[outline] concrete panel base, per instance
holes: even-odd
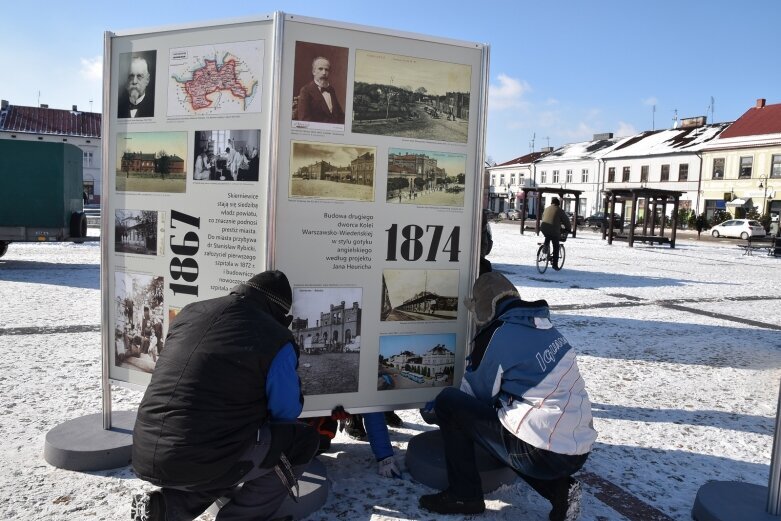
[[[137,411],[117,411],[112,413],[112,428],[108,430],[103,429],[103,414],[99,413],[85,416],[68,421],[50,430],[45,436],[44,459],[50,464],[59,468],[75,471],[89,471],[106,470],[126,466],[131,462],[132,433]]]
[[[767,487],[739,482],[712,481],[705,484],[698,491],[692,511],[692,518],[696,521],[779,521],[781,517],[770,515],[766,510],[768,495]]]
[[[405,461],[408,472],[417,481],[433,489],[443,490],[448,487],[448,483],[444,450],[440,430],[435,430],[419,434],[411,438],[408,444]],[[503,485],[513,483],[518,477],[514,471],[477,446],[476,451],[476,458],[482,484],[483,491],[487,493],[496,489]]]
[[[299,480],[299,494],[298,502],[294,502],[290,497],[286,498],[280,508],[271,518],[277,518],[292,515],[293,519],[302,519],[321,509],[327,500],[329,488],[325,465],[315,457]],[[213,516],[216,516],[220,508],[230,501],[230,497],[224,497],[219,499],[206,510]]]

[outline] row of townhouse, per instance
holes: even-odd
[[[741,217],[754,208],[760,214],[770,214],[775,221],[781,213],[781,200],[775,200],[776,192],[781,186],[781,104],[768,105],[761,99],[734,123],[706,124],[704,117],[684,119],[678,128],[644,132],[628,137],[616,138],[610,133],[596,135],[589,141],[565,145],[557,149],[543,149],[488,168],[488,208],[498,212],[515,209],[532,214],[537,210],[531,205],[524,205],[522,189],[535,187],[580,190],[579,214],[586,216],[603,209],[603,190],[642,187],[682,192],[681,207],[712,217],[717,210],[727,210],[735,217]],[[574,200],[563,201],[565,211],[574,211]],[[543,201],[547,205],[553,196],[549,193]]]

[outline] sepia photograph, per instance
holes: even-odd
[[[156,50],[140,51],[129,53],[120,53],[118,61],[119,78],[118,83],[118,102],[117,117],[121,119],[153,117],[155,108],[155,84]]]
[[[293,83],[292,116],[293,128],[302,129],[344,131],[345,118],[344,105],[346,94],[348,59],[348,48],[307,42],[297,41],[295,49],[295,59]]]
[[[115,275],[115,337],[114,362],[116,366],[148,373],[152,373],[163,348],[163,322],[164,314],[163,303],[164,279],[147,274],[117,271]]]
[[[356,50],[354,75],[352,132],[359,133],[460,143],[467,143],[472,66],[428,59],[362,50]]]
[[[455,362],[456,333],[441,334],[393,335],[379,336],[378,390],[406,389],[426,387],[444,387],[452,385]]]
[[[154,256],[163,253],[163,232],[162,228],[164,220],[158,211],[142,210],[116,209],[115,214],[115,246],[114,251],[118,253],[129,253]]]
[[[354,392],[358,391],[360,352],[361,348],[362,288],[349,287],[345,288],[294,288],[293,297],[291,330],[300,349],[299,373],[305,395],[333,394]]]
[[[154,192],[183,193],[186,189],[186,184],[187,132],[144,132],[140,133],[118,133],[116,143],[117,149],[115,175],[116,191]]]
[[[290,167],[291,171],[290,198],[316,198],[338,200],[374,201],[374,185],[376,148],[348,145],[292,141]]]
[[[260,145],[260,130],[207,130],[194,132],[193,162],[193,181],[258,181],[260,159],[259,155]]]
[[[411,269],[401,270],[383,269],[382,285],[381,321],[420,321],[453,320],[457,318],[458,306],[459,270],[415,270]]]
[[[388,165],[386,199],[388,203],[457,207],[464,207],[466,154],[410,150],[391,148],[388,153]]]

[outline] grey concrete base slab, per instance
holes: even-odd
[[[319,510],[327,501],[329,489],[325,465],[315,457],[299,480],[299,494],[298,502],[295,502],[288,496],[279,509],[271,518],[277,518],[292,515],[293,519],[302,519]],[[230,497],[222,497],[211,505],[207,510],[212,516],[216,516],[220,508],[230,501]]]
[[[443,443],[441,434],[439,430],[433,430],[416,435],[410,439],[406,452],[405,463],[408,471],[415,480],[429,487],[440,490],[448,488],[448,483]],[[496,459],[479,446],[476,446],[476,460],[481,479],[483,491],[487,493],[496,489],[503,485],[513,483],[518,477],[514,471]]]
[[[781,517],[772,515],[766,512],[768,493],[767,487],[739,482],[731,481],[713,481],[705,484],[698,491],[692,511],[692,518],[696,521],[780,521]]]
[[[111,416],[112,429],[107,430],[103,428],[103,413],[97,413],[70,420],[55,427],[46,434],[44,449],[44,459],[53,466],[71,471],[87,471],[106,470],[126,466],[131,462],[132,440],[132,432],[136,417],[136,411],[114,411]]]

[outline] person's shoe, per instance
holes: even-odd
[[[403,420],[393,411],[388,411],[384,413],[384,414],[387,425],[391,427],[398,428],[404,427]]]
[[[419,502],[420,507],[431,512],[442,514],[461,514],[465,515],[474,514],[479,514],[485,512],[485,503],[483,499],[462,500],[454,496],[449,490],[446,490],[435,494],[424,495],[420,497]]]
[[[152,492],[144,492],[135,494],[132,499],[131,508],[131,521],[165,521],[165,505],[163,496],[161,491],[154,491]]]
[[[355,414],[357,415],[351,415],[346,421],[345,419],[344,431],[349,437],[361,441],[367,440],[367,434],[364,427],[362,416]]]
[[[550,521],[574,521],[578,518],[581,508],[581,503],[582,489],[579,481],[570,477],[567,481],[563,481],[563,485],[556,492],[552,501],[553,507],[549,515]]]

